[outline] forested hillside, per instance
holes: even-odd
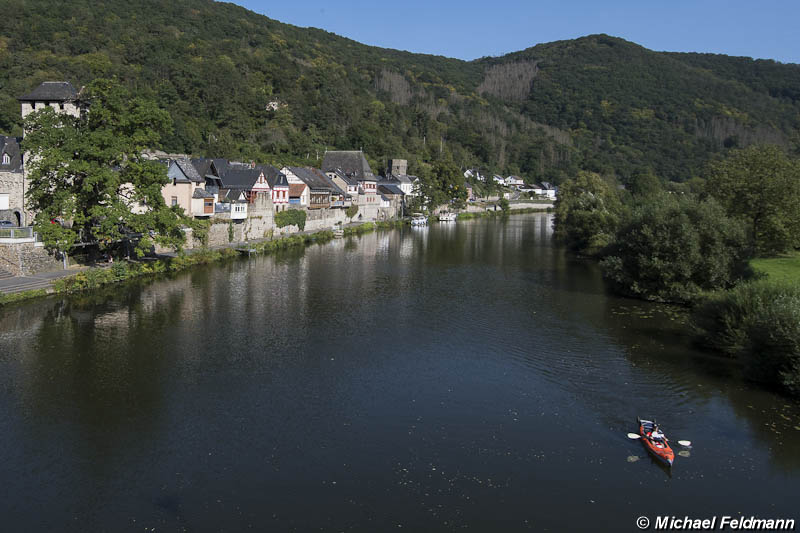
[[[3,23],[0,27],[0,133],[20,134],[21,126],[17,98],[45,80],[68,80],[78,87],[98,77],[116,77],[142,95],[154,98],[173,118],[174,130],[161,148],[169,151],[287,163],[318,164],[325,149],[364,149],[376,170],[382,170],[388,157],[407,157],[412,172],[422,172],[442,152],[464,167],[481,166],[488,171],[557,181],[583,168],[617,175],[624,181],[634,174],[651,168],[661,178],[682,181],[692,177],[708,159],[732,147],[765,141],[796,150],[800,123],[800,66],[714,55],[657,53],[620,39],[599,35],[541,45],[499,58],[486,58],[470,62],[372,47],[322,31],[286,25],[231,4],[200,0],[91,1],[87,0],[2,0]]]

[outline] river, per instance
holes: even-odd
[[[800,518],[795,499],[800,492],[800,409],[797,403],[741,381],[735,364],[693,349],[680,310],[607,295],[595,264],[571,259],[552,243],[551,216],[541,214],[378,232],[263,257],[200,268],[169,279],[126,285],[82,296],[53,297],[0,310],[0,461],[4,529],[19,531],[265,530],[276,531],[413,531],[636,530],[638,516]],[[637,416],[656,417],[670,438],[691,440],[669,472],[649,457],[640,442],[628,439]]]

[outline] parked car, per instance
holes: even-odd
[[[16,226],[13,222],[6,220],[0,220],[0,228],[7,228],[16,227]]]

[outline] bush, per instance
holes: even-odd
[[[361,234],[373,231],[376,229],[376,225],[371,222],[367,222],[357,226],[344,228],[343,232],[345,236],[352,235]]]
[[[291,225],[297,225],[300,231],[304,230],[307,215],[305,210],[289,209],[287,210],[276,213],[274,217],[275,225],[280,228]]]
[[[356,204],[351,204],[351,206],[346,209],[345,214],[349,219],[351,219],[356,216],[357,212],[358,214],[359,206]]]
[[[800,395],[800,283],[777,283],[766,279],[742,284],[729,291],[716,293],[708,297],[693,310],[692,323],[698,335],[698,341],[704,346],[720,351],[738,359],[742,362],[745,377],[751,380],[775,385],[792,394]]]
[[[749,252],[745,230],[741,223],[727,217],[723,209],[714,200],[698,201],[692,197],[679,197],[665,193],[652,196],[636,207],[630,219],[617,233],[614,245],[609,248],[608,255],[601,263],[604,275],[615,291],[630,296],[661,302],[690,303],[700,296],[702,292],[728,288],[747,275]]]

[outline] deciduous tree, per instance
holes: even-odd
[[[142,151],[157,146],[161,136],[171,128],[170,116],[151,101],[133,95],[115,80],[102,79],[93,82],[84,94],[89,108],[80,118],[60,113],[49,107],[28,116],[25,123],[26,133],[22,148],[28,153],[27,163],[30,186],[26,196],[29,207],[36,212],[34,226],[48,247],[66,252],[77,242],[95,243],[104,251],[120,241],[135,236],[134,242],[138,251],[145,254],[154,242],[178,249],[185,240],[181,225],[195,225],[178,207],[167,207],[160,192],[167,182],[166,169],[162,164],[142,158]]]
[[[764,254],[782,252],[792,247],[800,247],[800,162],[789,157],[783,150],[776,146],[763,145],[751,147],[734,152],[726,159],[709,165],[707,192],[721,202],[728,214],[745,221],[748,225],[750,238],[757,253]]]

